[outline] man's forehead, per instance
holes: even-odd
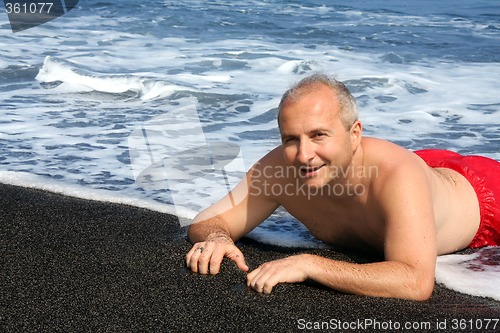
[[[337,118],[340,120],[339,105],[335,91],[332,88],[321,83],[315,83],[296,91],[290,95],[282,103],[277,116],[278,125],[281,133],[282,133],[283,122],[288,122],[289,118],[295,115],[303,115],[306,121],[310,117],[314,119],[319,118],[319,113],[324,115],[320,118],[325,118],[331,121]]]
[[[325,110],[310,112],[304,110],[296,109],[296,112],[289,112],[285,111],[281,119],[279,128],[281,136],[294,136],[300,133],[304,133],[308,134],[320,132],[329,132],[334,131],[343,126],[340,118],[333,110]]]

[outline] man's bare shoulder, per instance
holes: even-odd
[[[365,166],[376,166],[380,168],[382,172],[395,172],[393,171],[409,168],[416,167],[420,168],[426,165],[418,156],[409,150],[403,147],[389,141],[375,138],[363,138],[362,144],[364,155],[364,162]]]
[[[279,145],[266,154],[261,158],[260,157],[259,161],[254,165],[258,167],[275,166],[280,165],[285,165],[285,162],[283,156],[283,145]]]
[[[268,178],[275,178],[271,175],[275,175],[277,171],[283,169],[290,168],[292,167],[287,165],[284,159],[283,152],[283,146],[279,145],[259,159],[252,167],[251,170],[252,177],[259,177],[260,175],[264,175]]]
[[[427,183],[430,177],[430,169],[424,161],[415,154],[407,149],[398,145],[385,140],[370,138],[364,138],[362,143],[364,152],[364,167],[376,168],[377,172],[372,174],[376,175],[372,181],[373,189],[389,193],[395,190],[395,188],[406,187],[415,182],[422,182]]]

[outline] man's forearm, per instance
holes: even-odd
[[[220,217],[217,216],[198,222],[195,220],[193,224],[188,227],[187,235],[190,242],[193,243],[205,241],[232,241],[231,236],[224,222]]]
[[[417,272],[415,268],[409,266],[403,263],[389,261],[369,264],[357,264],[337,261],[317,256],[311,256],[308,260],[310,266],[308,270],[308,275],[310,279],[336,290],[352,294],[372,296],[402,298],[416,300],[424,300],[429,298],[432,293],[434,285],[434,277],[431,272],[429,276],[422,272]]]

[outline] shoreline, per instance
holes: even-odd
[[[485,319],[499,318],[500,302],[490,299],[466,295],[436,285],[432,298],[423,302],[346,295],[311,283],[278,285],[271,295],[261,295],[245,287],[245,275],[226,259],[218,276],[202,276],[188,272],[184,265],[184,257],[190,246],[185,237],[185,228],[181,228],[175,216],[132,206],[74,198],[39,190],[0,184],[0,237],[3,277],[1,281],[0,328],[1,332],[72,331],[210,332],[286,332],[322,330],[340,331],[348,325],[358,331],[367,331],[405,328],[405,324],[421,325],[415,331],[442,331],[445,324],[447,331],[453,331],[453,324],[463,323],[469,332],[484,332]],[[359,254],[323,249],[294,249],[267,245],[244,239],[238,243],[252,269],[266,261],[305,251],[337,259],[359,262],[370,260]]]

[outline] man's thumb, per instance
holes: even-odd
[[[238,250],[233,253],[227,255],[228,258],[235,262],[238,268],[246,272],[250,271],[249,270],[249,268],[245,261],[244,256],[242,252]]]

